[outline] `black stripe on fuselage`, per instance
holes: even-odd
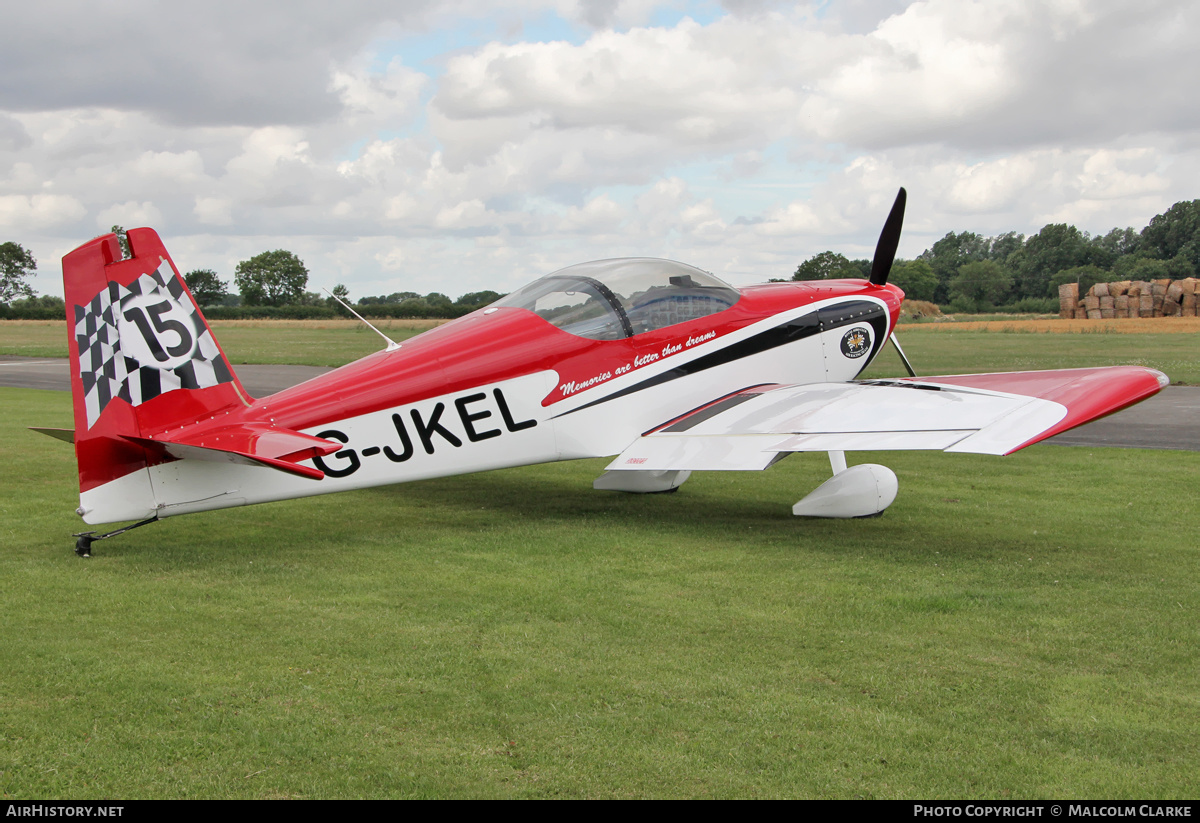
[[[699,424],[762,394],[751,390],[744,390],[691,412],[671,424],[659,430],[668,433],[678,433],[687,431]]]
[[[555,416],[560,417],[640,391],[801,340],[841,326],[862,321],[875,321],[886,316],[886,310],[876,302],[856,300],[830,306],[805,314],[716,351],[677,366],[638,383]],[[876,349],[866,361],[872,360],[882,342],[877,332]]]

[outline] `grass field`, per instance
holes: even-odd
[[[96,558],[81,562],[71,552],[76,492],[71,448],[23,430],[27,424],[71,425],[67,394],[3,388],[6,472],[0,525],[0,795],[6,798],[205,797],[807,797],[1194,798],[1200,754],[1200,571],[1194,490],[1200,454],[1038,446],[1008,458],[888,453],[902,485],[898,501],[880,519],[832,522],[793,519],[788,507],[828,474],[824,457],[796,456],[763,473],[700,473],[674,496],[594,493],[589,484],[605,461],[557,464],[171,519],[98,544]]]

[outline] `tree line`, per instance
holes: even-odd
[[[1154,217],[1140,232],[1131,227],[1115,228],[1106,234],[1092,236],[1067,223],[1049,224],[1029,237],[1012,231],[989,238],[972,232],[950,232],[912,260],[896,260],[888,280],[903,288],[908,298],[935,302],[957,312],[1000,310],[1057,312],[1059,285],[1078,282],[1081,294],[1096,283],[1129,280],[1184,279],[1200,272],[1200,200],[1178,202],[1165,212]],[[792,280],[868,277],[870,260],[849,258],[832,251],[824,251],[800,263]]]
[[[298,256],[285,249],[260,254],[235,266],[234,282],[239,292],[233,295],[214,271],[206,269],[189,272],[184,279],[198,302],[209,316],[219,319],[230,314],[245,316],[317,316],[312,312],[296,312],[296,307],[326,308],[335,313],[349,316],[342,303],[350,303],[349,289],[343,284],[336,285],[328,298],[306,290],[308,270]],[[495,291],[467,293],[456,300],[437,292],[421,295],[414,292],[399,292],[388,295],[362,297],[357,300],[358,313],[371,316],[451,318],[460,316],[495,301],[502,296]],[[233,313],[212,306],[244,310]],[[264,307],[281,310],[273,313],[263,312]]]
[[[350,292],[344,284],[334,286],[331,298],[306,290],[309,272],[302,260],[289,250],[276,250],[261,253],[236,265],[233,279],[234,291],[211,269],[195,269],[185,274],[183,279],[198,303],[211,319],[268,318],[306,318],[350,316],[340,301],[350,303]],[[47,296],[36,297],[29,282],[36,273],[37,263],[32,254],[17,242],[0,243],[0,318],[61,319],[66,311],[62,298]],[[357,302],[359,313],[370,316],[440,318],[458,317],[487,305],[504,295],[493,291],[467,293],[455,300],[436,292],[425,295],[409,292],[360,298]],[[128,255],[123,229],[113,226],[123,250]]]

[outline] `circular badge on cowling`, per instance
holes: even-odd
[[[865,355],[870,349],[870,334],[868,329],[864,327],[857,327],[846,332],[841,339],[840,348],[843,355],[851,359],[856,359]]]

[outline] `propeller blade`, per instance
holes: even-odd
[[[873,259],[869,282],[874,285],[881,286],[886,284],[899,244],[906,201],[906,191],[902,186],[882,230]]]
[[[894,331],[890,338],[890,339],[895,349],[899,355],[910,377],[915,377],[917,376],[914,370],[900,345]]]

